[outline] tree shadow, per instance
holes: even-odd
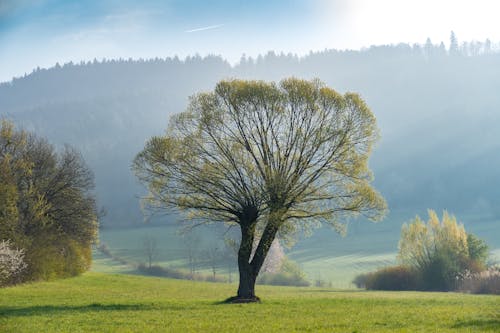
[[[74,312],[89,312],[112,311],[122,311],[126,310],[143,311],[151,309],[151,306],[142,304],[108,304],[92,303],[92,304],[76,306],[54,305],[46,305],[23,307],[0,307],[0,317],[14,317],[31,316],[51,314],[56,314]]]
[[[463,320],[459,320],[451,327],[455,329],[458,328],[467,328],[475,330],[496,330],[500,331],[500,318],[498,319],[495,318],[491,319],[479,319]]]

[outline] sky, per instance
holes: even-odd
[[[244,55],[254,57],[272,51],[304,55],[310,52],[328,49],[359,49],[373,45],[405,43],[424,43],[428,37],[437,44],[443,41],[448,45],[450,32],[454,31],[459,41],[484,40],[488,38],[495,43],[500,42],[500,21],[496,17],[500,11],[500,0],[322,0],[199,0],[141,0],[0,0],[0,83],[31,72],[35,67],[48,68],[60,63],[119,58],[147,58],[213,54],[220,55],[234,64]]]

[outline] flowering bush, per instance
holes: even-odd
[[[493,294],[500,295],[500,266],[493,266],[482,272],[474,273],[470,271],[466,271],[461,274],[457,276],[458,284],[458,290],[464,292],[479,294]]]
[[[16,275],[26,268],[26,264],[24,261],[24,250],[20,249],[13,249],[9,240],[2,240],[0,243],[0,287],[9,284]]]

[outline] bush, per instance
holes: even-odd
[[[191,274],[191,273],[166,267],[163,267],[155,265],[150,266],[142,263],[137,266],[137,270],[144,275],[160,277],[164,277],[176,279],[191,280],[213,282],[226,282],[226,279],[221,277],[211,275]]]
[[[261,273],[257,279],[257,283],[261,284],[270,285],[293,286],[308,286],[311,284],[306,279],[305,273],[303,272],[297,264],[287,259],[283,259],[281,267],[279,273]]]
[[[264,273],[259,276],[257,283],[265,285],[293,286],[309,286],[310,284],[308,281],[299,276],[284,272],[280,272],[278,273]]]
[[[187,280],[192,278],[191,274],[177,270],[166,267],[156,266],[158,265],[153,265],[150,267],[147,265],[142,263],[137,266],[138,271],[146,275],[161,277],[166,277],[176,279],[185,279]]]
[[[437,252],[426,265],[421,268],[420,275],[420,287],[419,289],[431,291],[448,291],[456,289],[456,277],[466,268],[454,258],[453,254],[442,252]]]
[[[357,275],[352,282],[357,288],[366,288],[366,282],[370,274],[374,274],[372,273],[363,273],[358,275]]]
[[[73,276],[80,274],[88,269],[91,263],[91,248],[68,237],[56,237],[52,235],[41,235],[40,237],[34,238],[32,243],[27,252],[26,259],[28,266],[24,275],[25,277],[29,276],[31,280],[50,280],[56,278],[61,278]]]
[[[403,225],[399,245],[398,259],[401,265],[409,267],[418,273],[418,288],[423,290],[446,291],[457,289],[456,279],[463,271],[479,271],[483,269],[487,258],[488,248],[485,242],[470,234],[466,233],[463,224],[458,224],[455,217],[444,212],[441,222],[434,211],[429,210],[429,219],[426,224],[417,216],[412,223]]]
[[[359,287],[363,286],[367,289],[372,290],[416,290],[418,285],[417,273],[413,269],[403,266],[394,266],[381,269],[375,272],[366,274],[359,275],[353,282]]]
[[[459,277],[458,286],[458,290],[462,292],[472,293],[477,294],[491,294],[500,295],[500,267],[492,267],[487,270],[477,273],[466,272],[461,276]]]
[[[26,263],[24,261],[24,250],[13,249],[10,240],[2,240],[0,243],[0,286],[4,286],[10,284],[14,282],[17,275],[23,271],[26,267]]]
[[[391,290],[420,290],[443,291],[456,290],[459,286],[459,278],[466,272],[479,274],[484,269],[488,254],[488,247],[485,242],[471,234],[467,234],[463,225],[458,224],[455,217],[444,212],[441,222],[434,211],[429,210],[429,220],[425,224],[418,216],[409,224],[404,224],[401,231],[398,256],[399,266],[385,268],[372,273],[362,274],[356,277],[353,282],[358,287],[364,287],[368,289]],[[475,283],[483,285],[488,289],[495,289],[496,277],[488,275],[488,278],[474,275],[476,277],[462,282],[471,284]],[[481,289],[482,287],[475,287],[470,289]]]

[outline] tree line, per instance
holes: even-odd
[[[220,56],[132,60],[128,59],[110,59],[68,64],[46,69],[40,69],[0,86],[0,113],[58,144],[69,143],[79,149],[95,173],[97,190],[102,205],[109,210],[104,222],[105,226],[129,225],[142,219],[136,197],[143,194],[128,166],[144,141],[154,133],[161,133],[169,115],[184,110],[188,102],[187,97],[199,91],[208,91],[221,79],[232,77],[277,81],[290,76],[309,78],[317,77],[340,92],[353,91],[360,93],[375,113],[383,136],[371,161],[378,188],[385,196],[394,211],[415,211],[423,207],[447,207],[459,215],[475,209],[475,214],[498,214],[498,189],[491,180],[497,177],[494,165],[499,164],[495,137],[498,114],[494,112],[500,104],[496,88],[500,83],[500,59],[498,42],[470,42],[480,51],[465,50],[459,35],[454,43],[430,41],[412,45],[408,44],[374,46],[361,50],[325,50],[300,56],[270,52],[256,57],[244,57],[233,67]],[[468,191],[461,191],[459,187],[465,180]],[[421,156],[422,150],[426,152],[425,163]],[[119,190],[115,190],[117,183],[121,184]],[[428,188],[436,189],[429,193]]]

